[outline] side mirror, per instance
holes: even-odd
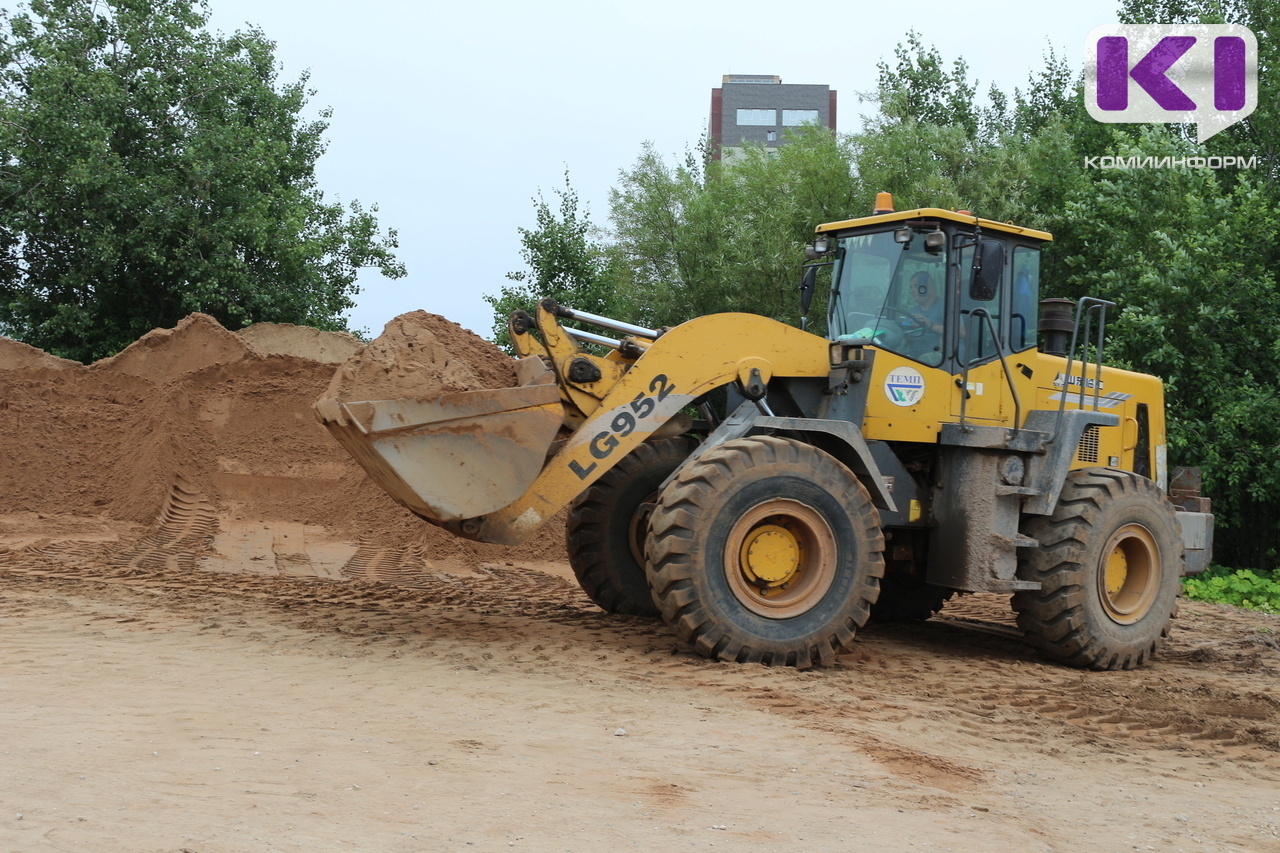
[[[808,266],[805,270],[800,287],[800,300],[801,314],[802,318],[806,318],[811,303],[816,280],[818,266]]]
[[[977,244],[969,289],[970,300],[984,302],[989,301],[997,297],[1004,264],[1004,244],[994,240],[982,240]]]

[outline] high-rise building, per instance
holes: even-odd
[[[780,77],[771,75],[733,75],[723,75],[721,87],[712,90],[710,124],[713,155],[716,159],[730,159],[748,143],[772,149],[784,144],[784,129],[814,123],[836,130],[837,93],[825,85],[783,84]]]

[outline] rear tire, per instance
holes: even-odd
[[[1148,662],[1168,635],[1177,607],[1183,563],[1181,534],[1174,510],[1165,496],[1151,480],[1118,469],[1094,468],[1070,472],[1053,516],[1030,517],[1023,525],[1023,533],[1040,541],[1040,547],[1026,557],[1019,566],[1019,578],[1041,582],[1042,589],[1015,593],[1012,601],[1020,625],[1048,656],[1069,665],[1097,670],[1133,669]]]
[[[775,437],[752,437],[729,441],[685,467],[662,492],[652,517],[647,551],[649,581],[661,613],[680,638],[704,656],[729,661],[808,667],[829,662],[852,645],[855,631],[867,621],[883,572],[884,538],[870,496],[854,474],[827,453],[797,441]]]
[[[572,503],[566,526],[566,541],[570,564],[581,587],[591,600],[608,613],[656,618],[660,615],[651,593],[643,564],[643,551],[648,528],[648,518],[656,500],[658,488],[697,446],[690,438],[656,440],[641,445],[621,460]]]

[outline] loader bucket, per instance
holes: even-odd
[[[346,402],[328,396],[316,404],[316,415],[376,483],[401,504],[426,520],[439,523],[473,518],[499,510],[522,496],[540,473],[564,415],[556,384],[536,384],[510,388],[459,392],[431,399],[404,399]]]

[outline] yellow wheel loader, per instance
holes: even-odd
[[[1168,633],[1183,575],[1204,570],[1211,555],[1213,521],[1195,469],[1180,469],[1170,491],[1162,387],[1159,379],[1102,365],[1107,312],[1116,306],[1098,299],[1040,301],[1040,250],[1051,234],[942,209],[893,210],[888,194],[879,195],[873,216],[818,226],[800,293],[806,313],[819,267],[832,268],[827,338],[760,316],[730,313],[698,317],[668,329],[648,329],[543,301],[534,314],[516,312],[509,327],[519,360],[520,387],[455,393],[428,400],[319,400],[317,416],[389,494],[421,517],[467,539],[515,545],[566,506],[571,565],[590,599],[609,612],[660,616],[698,653],[721,660],[807,667],[832,661],[868,620],[926,620],[956,592],[1008,593],[1025,636],[1054,660],[1089,669],[1127,669],[1146,663]],[[612,336],[565,327],[568,318],[601,328]]]

